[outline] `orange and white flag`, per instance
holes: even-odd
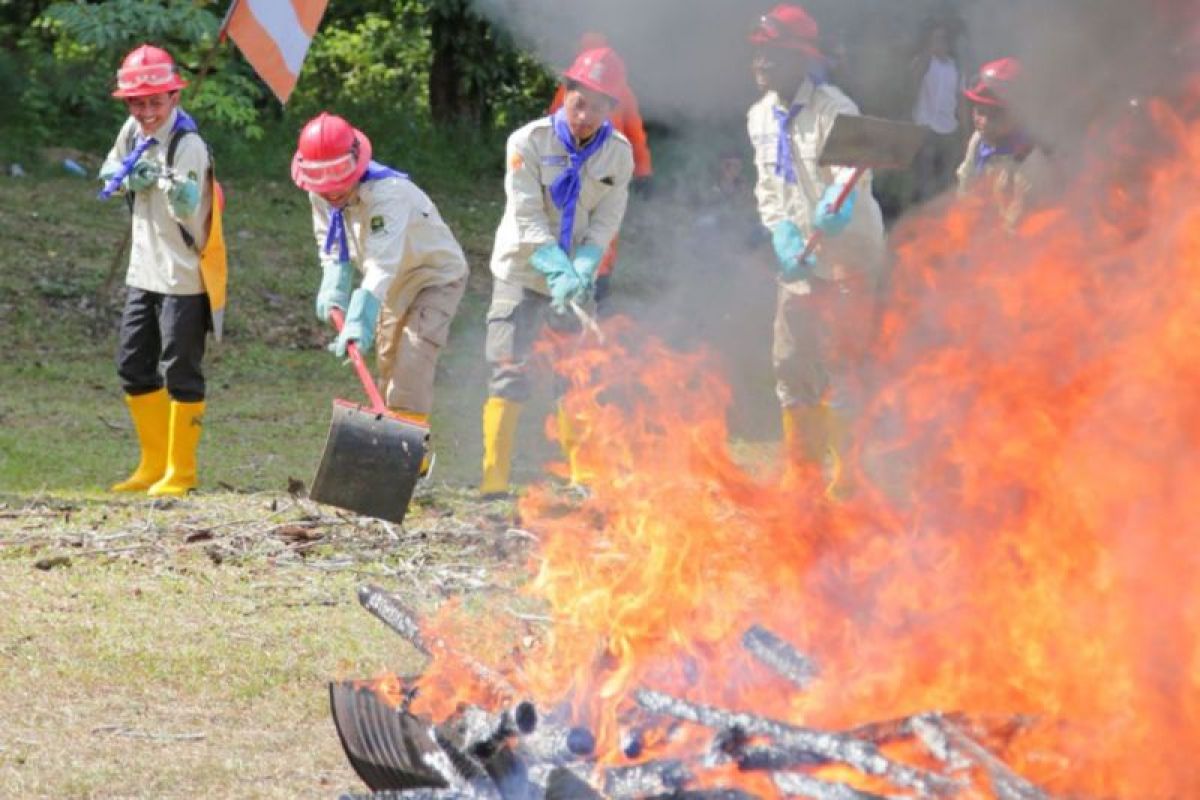
[[[295,85],[312,38],[327,6],[328,0],[234,0],[228,23],[228,32],[251,65],[282,102],[286,103]]]

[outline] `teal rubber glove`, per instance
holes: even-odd
[[[839,210],[834,212],[833,207],[844,186],[836,183],[829,186],[824,193],[815,210],[813,221],[814,226],[827,235],[836,235],[842,232],[850,223],[857,192],[857,188],[851,190]]]
[[[159,166],[154,161],[139,160],[134,166],[126,178],[127,185],[130,190],[136,192],[146,190],[155,184],[160,176]]]
[[[795,224],[789,220],[783,220],[772,229],[772,241],[777,259],[777,268],[785,283],[810,277],[812,268],[815,264],[815,257],[810,253],[802,263],[800,258],[806,246],[806,239]]]
[[[331,310],[335,307],[345,310],[349,306],[351,286],[353,277],[353,265],[349,262],[330,262],[323,265],[323,277],[316,298],[316,316],[322,322],[329,322]]]
[[[579,277],[565,252],[555,243],[547,243],[534,252],[531,258],[531,263],[537,271],[545,275],[551,296],[551,305],[558,312],[565,312],[568,303],[586,289],[586,283]]]
[[[346,357],[348,342],[355,342],[360,353],[365,354],[372,351],[380,308],[379,302],[369,290],[359,287],[352,294],[346,314],[344,325],[333,345],[334,352],[339,358]]]
[[[167,193],[169,203],[175,216],[181,218],[190,216],[195,213],[199,205],[200,197],[200,191],[197,182],[189,179],[173,181]]]
[[[592,244],[580,245],[576,250],[573,266],[576,273],[588,287],[594,285],[597,273],[604,256],[604,252],[599,246]]]

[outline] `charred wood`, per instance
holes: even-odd
[[[424,655],[428,657],[432,657],[432,652],[424,642],[417,616],[397,600],[393,595],[375,585],[362,585],[357,592],[358,600],[365,609],[403,638]]]
[[[938,713],[927,713],[916,718],[915,727],[922,740],[936,757],[949,765],[961,756],[980,767],[988,774],[994,793],[999,800],[1049,800],[1049,795],[1014,771],[1000,759],[964,732],[953,722]]]
[[[806,688],[816,676],[818,671],[815,663],[788,642],[762,626],[754,625],[745,631],[742,638],[742,645],[759,661],[801,689]]]
[[[776,771],[824,765],[830,763],[829,759],[806,750],[766,745],[749,746],[735,754],[731,754],[740,771]]]
[[[359,588],[357,593],[360,604],[374,616],[428,657],[438,656],[448,658],[461,664],[484,686],[495,695],[511,700],[518,696],[516,689],[504,676],[489,667],[462,653],[451,650],[441,639],[427,639],[422,633],[418,615],[407,608],[392,595],[378,586],[364,585]]]
[[[646,800],[758,800],[758,796],[739,789],[729,788],[713,788],[711,789],[683,790],[667,794],[652,796]]]
[[[604,794],[611,797],[644,797],[676,794],[694,777],[681,761],[672,759],[647,762],[642,764],[609,768],[605,771]]]
[[[531,761],[545,762],[557,765],[589,757],[594,753],[595,739],[593,734],[584,727],[569,727],[542,722],[535,731],[520,740],[519,751]]]
[[[809,800],[894,800],[889,797],[859,790],[842,783],[824,781],[802,773],[792,772],[780,772],[773,776],[774,784],[784,795],[805,798]]]
[[[483,762],[486,771],[498,790],[503,800],[531,800],[536,796],[529,779],[528,769],[509,744],[505,743],[497,747],[487,743],[482,743],[471,753]]]
[[[944,777],[896,762],[883,755],[874,744],[842,734],[799,727],[745,712],[735,712],[691,702],[656,691],[640,690],[634,694],[637,704],[649,711],[697,723],[715,729],[739,729],[752,736],[757,735],[772,737],[779,746],[806,751],[830,760],[847,764],[867,774],[882,777],[899,786],[936,796],[954,792],[958,787],[956,783]]]
[[[588,783],[570,770],[562,767],[556,767],[550,772],[545,785],[545,800],[602,800],[603,796]]]

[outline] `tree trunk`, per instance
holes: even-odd
[[[461,0],[446,0],[437,4],[431,13],[431,45],[432,55],[428,85],[431,115],[434,122],[439,125],[462,123],[478,125],[486,122],[485,87],[470,79],[465,69],[469,63],[488,64],[496,57],[495,47],[490,37],[487,23],[470,13],[466,3]]]

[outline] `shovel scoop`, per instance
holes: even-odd
[[[830,209],[835,213],[840,210],[861,176],[867,169],[906,168],[910,165],[926,136],[926,128],[914,124],[867,116],[840,114],[836,118],[818,159],[818,165],[852,167],[853,171]],[[799,258],[801,262],[817,247],[823,237],[821,231],[815,231],[809,238],[806,248]]]
[[[388,410],[355,342],[347,345],[347,352],[370,402],[368,406],[341,399],[334,399],[331,421],[322,457],[309,496],[315,501],[345,509],[363,515],[398,523],[403,522],[427,450],[429,427]],[[344,323],[342,310],[335,308],[331,314],[334,326],[340,332]]]

